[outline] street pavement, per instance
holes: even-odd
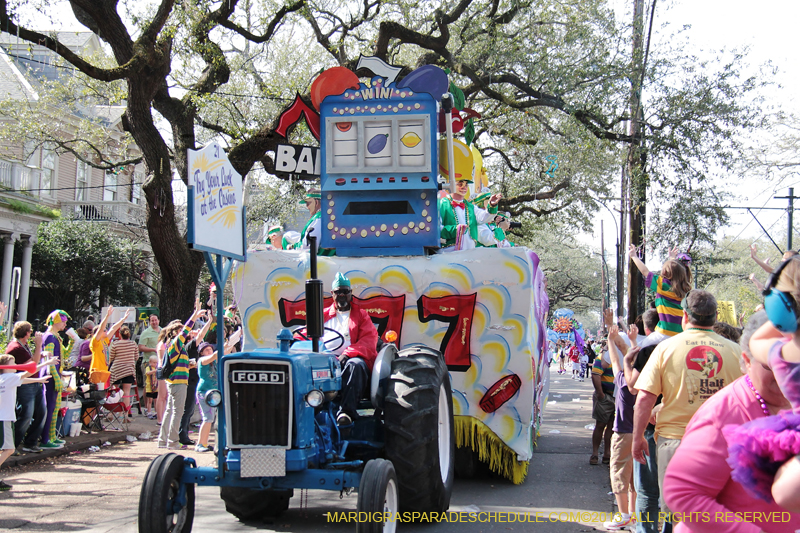
[[[582,383],[555,374],[551,381],[550,396],[527,478],[523,484],[517,486],[500,477],[484,475],[472,480],[456,479],[449,511],[460,512],[460,522],[400,524],[399,529],[444,532],[534,531],[568,533],[602,530],[603,515],[614,512],[607,465],[590,466],[591,408],[592,385],[589,379]],[[148,464],[159,453],[154,438],[150,441],[122,442],[103,447],[97,452],[75,450],[65,456],[49,458],[33,463],[5,467],[0,473],[15,488],[0,495],[0,529],[18,532],[62,531],[66,532],[123,533],[138,531],[136,523],[140,486]],[[334,533],[353,531],[354,523],[330,521],[327,514],[355,511],[357,498],[355,493],[340,499],[338,492],[297,490],[288,510],[273,523],[241,522],[226,512],[217,488],[201,487],[197,489],[194,531],[244,531],[309,532],[322,530]],[[137,435],[149,430],[156,436],[158,428],[153,421],[137,416],[130,431]],[[212,466],[215,458],[210,454],[199,454],[190,449],[179,453],[194,457],[200,465]],[[514,522],[524,516],[527,523]]]

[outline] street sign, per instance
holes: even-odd
[[[242,177],[231,165],[226,154],[215,141],[199,150],[188,150],[188,233],[187,238],[190,248],[213,253],[226,257],[245,261],[245,228],[242,187]]]

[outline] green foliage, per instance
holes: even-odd
[[[30,203],[9,198],[3,198],[0,202],[5,204],[13,211],[18,213],[35,214],[46,216],[53,219],[60,218],[61,214],[60,210],[56,209],[52,209],[42,205]]]
[[[725,237],[719,241],[715,247],[707,246],[696,249],[692,254],[692,265],[693,275],[697,272],[697,287],[712,292],[719,301],[733,301],[740,317],[744,316],[745,321],[753,313],[756,306],[763,303],[763,298],[753,282],[748,278],[752,274],[763,283],[767,275],[750,257],[750,240]],[[780,258],[774,248],[763,252],[761,259],[772,257],[774,265]]]
[[[452,71],[451,81],[463,91],[466,105],[483,115],[475,124],[475,145],[482,153],[494,190],[506,196],[501,206],[538,233],[546,224],[569,233],[590,228],[601,197],[616,195],[617,178],[628,151],[631,83],[630,26],[617,20],[608,0],[587,0],[566,2],[502,0],[433,1],[377,0],[369,2],[257,0],[199,1],[162,4],[152,1],[113,3],[72,2],[83,24],[102,36],[115,58],[93,59],[62,88],[46,87],[40,104],[0,112],[23,127],[0,133],[15,142],[28,135],[55,142],[76,126],[52,110],[85,109],[102,104],[128,105],[126,127],[145,155],[148,177],[144,190],[149,203],[160,198],[158,209],[148,209],[152,246],[164,278],[165,305],[175,305],[179,315],[190,305],[200,261],[185,249],[168,191],[174,168],[186,180],[186,150],[218,138],[227,147],[239,173],[272,169],[272,154],[279,141],[274,120],[297,92],[306,94],[319,71],[339,64],[354,68],[359,55],[378,55],[407,71],[424,64],[437,64]],[[651,219],[650,234],[680,238],[670,244],[704,245],[724,221],[708,177],[734,169],[741,153],[741,138],[765,123],[757,94],[763,79],[746,78],[741,54],[720,54],[718,60],[701,62],[689,52],[688,43],[664,36],[665,45],[652,47],[642,95],[644,173],[636,178],[642,189],[657,184],[654,203],[671,205],[668,215]],[[112,143],[85,112],[75,142],[60,142],[59,148],[116,168],[125,161],[127,135]],[[257,176],[264,195],[250,204],[256,224],[291,220],[296,184],[282,184]],[[50,3],[24,0],[0,13],[10,33],[42,14],[52,16]],[[581,247],[559,238],[535,242],[537,251],[560,245],[564,251],[553,255],[553,274],[582,266]],[[566,276],[559,298],[594,300],[583,288],[574,293]],[[292,144],[315,144],[304,126],[289,133]],[[667,232],[679,215],[686,215],[684,225],[670,236]],[[557,156],[558,170],[550,174],[548,156]],[[41,40],[23,29],[22,38]],[[561,265],[558,257],[576,262]]]
[[[81,221],[57,220],[39,226],[37,241],[33,247],[31,278],[41,287],[45,289],[52,298],[54,308],[62,308],[71,313],[88,310],[101,297],[107,298],[107,303],[115,305],[144,306],[148,301],[142,285],[132,278],[132,266],[138,261],[139,253],[128,240],[115,236],[102,224]]]
[[[602,296],[601,277],[601,259],[599,253],[590,247],[578,243],[571,235],[571,228],[567,226],[550,225],[540,228],[528,228],[523,238],[508,237],[518,244],[525,244],[539,255],[542,268],[547,278],[547,287],[551,310],[563,307],[571,309],[577,314],[600,308]]]

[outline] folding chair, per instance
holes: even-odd
[[[127,431],[128,427],[128,415],[130,412],[130,408],[124,404],[122,390],[118,387],[111,387],[108,391],[106,399],[100,402],[100,421],[104,431]]]
[[[129,399],[130,397],[130,404],[131,412],[134,406],[137,408],[139,415],[142,415],[142,410],[139,393],[138,384],[134,383],[131,387],[130,394]]]
[[[78,393],[78,398],[82,405],[81,410],[81,420],[85,429],[90,433],[103,431],[103,427],[101,422],[100,409],[100,405],[107,395],[107,391],[88,391]]]

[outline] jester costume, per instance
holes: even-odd
[[[456,201],[449,195],[439,199],[438,206],[441,222],[441,238],[443,242],[443,247],[455,246],[456,250],[470,249],[480,245],[493,245],[491,241],[482,242],[479,235],[478,225],[493,221],[497,212],[497,206],[491,206],[486,210],[477,207],[467,200]],[[459,224],[466,224],[468,231],[461,235],[458,229]]]
[[[63,310],[54,310],[46,319],[48,329],[43,339],[43,350],[50,352],[56,359],[55,364],[41,369],[40,373],[42,377],[49,375],[53,378],[44,383],[44,392],[46,408],[45,424],[41,436],[42,447],[57,447],[64,442],[57,439],[56,432],[57,414],[61,407],[61,399],[63,384],[61,369],[66,367],[66,358],[71,349],[72,342],[64,346],[55,326],[62,324],[66,325],[66,321],[71,317]]]
[[[306,240],[308,235],[311,234],[317,238],[319,244],[321,237],[321,209],[312,215],[304,227],[302,232],[300,241],[292,246],[293,249],[307,249],[308,245]],[[311,189],[299,203],[305,205],[307,200],[319,200],[321,203],[321,193],[315,189]],[[327,256],[331,256],[335,255],[335,250],[329,249],[318,248],[318,255]]]

